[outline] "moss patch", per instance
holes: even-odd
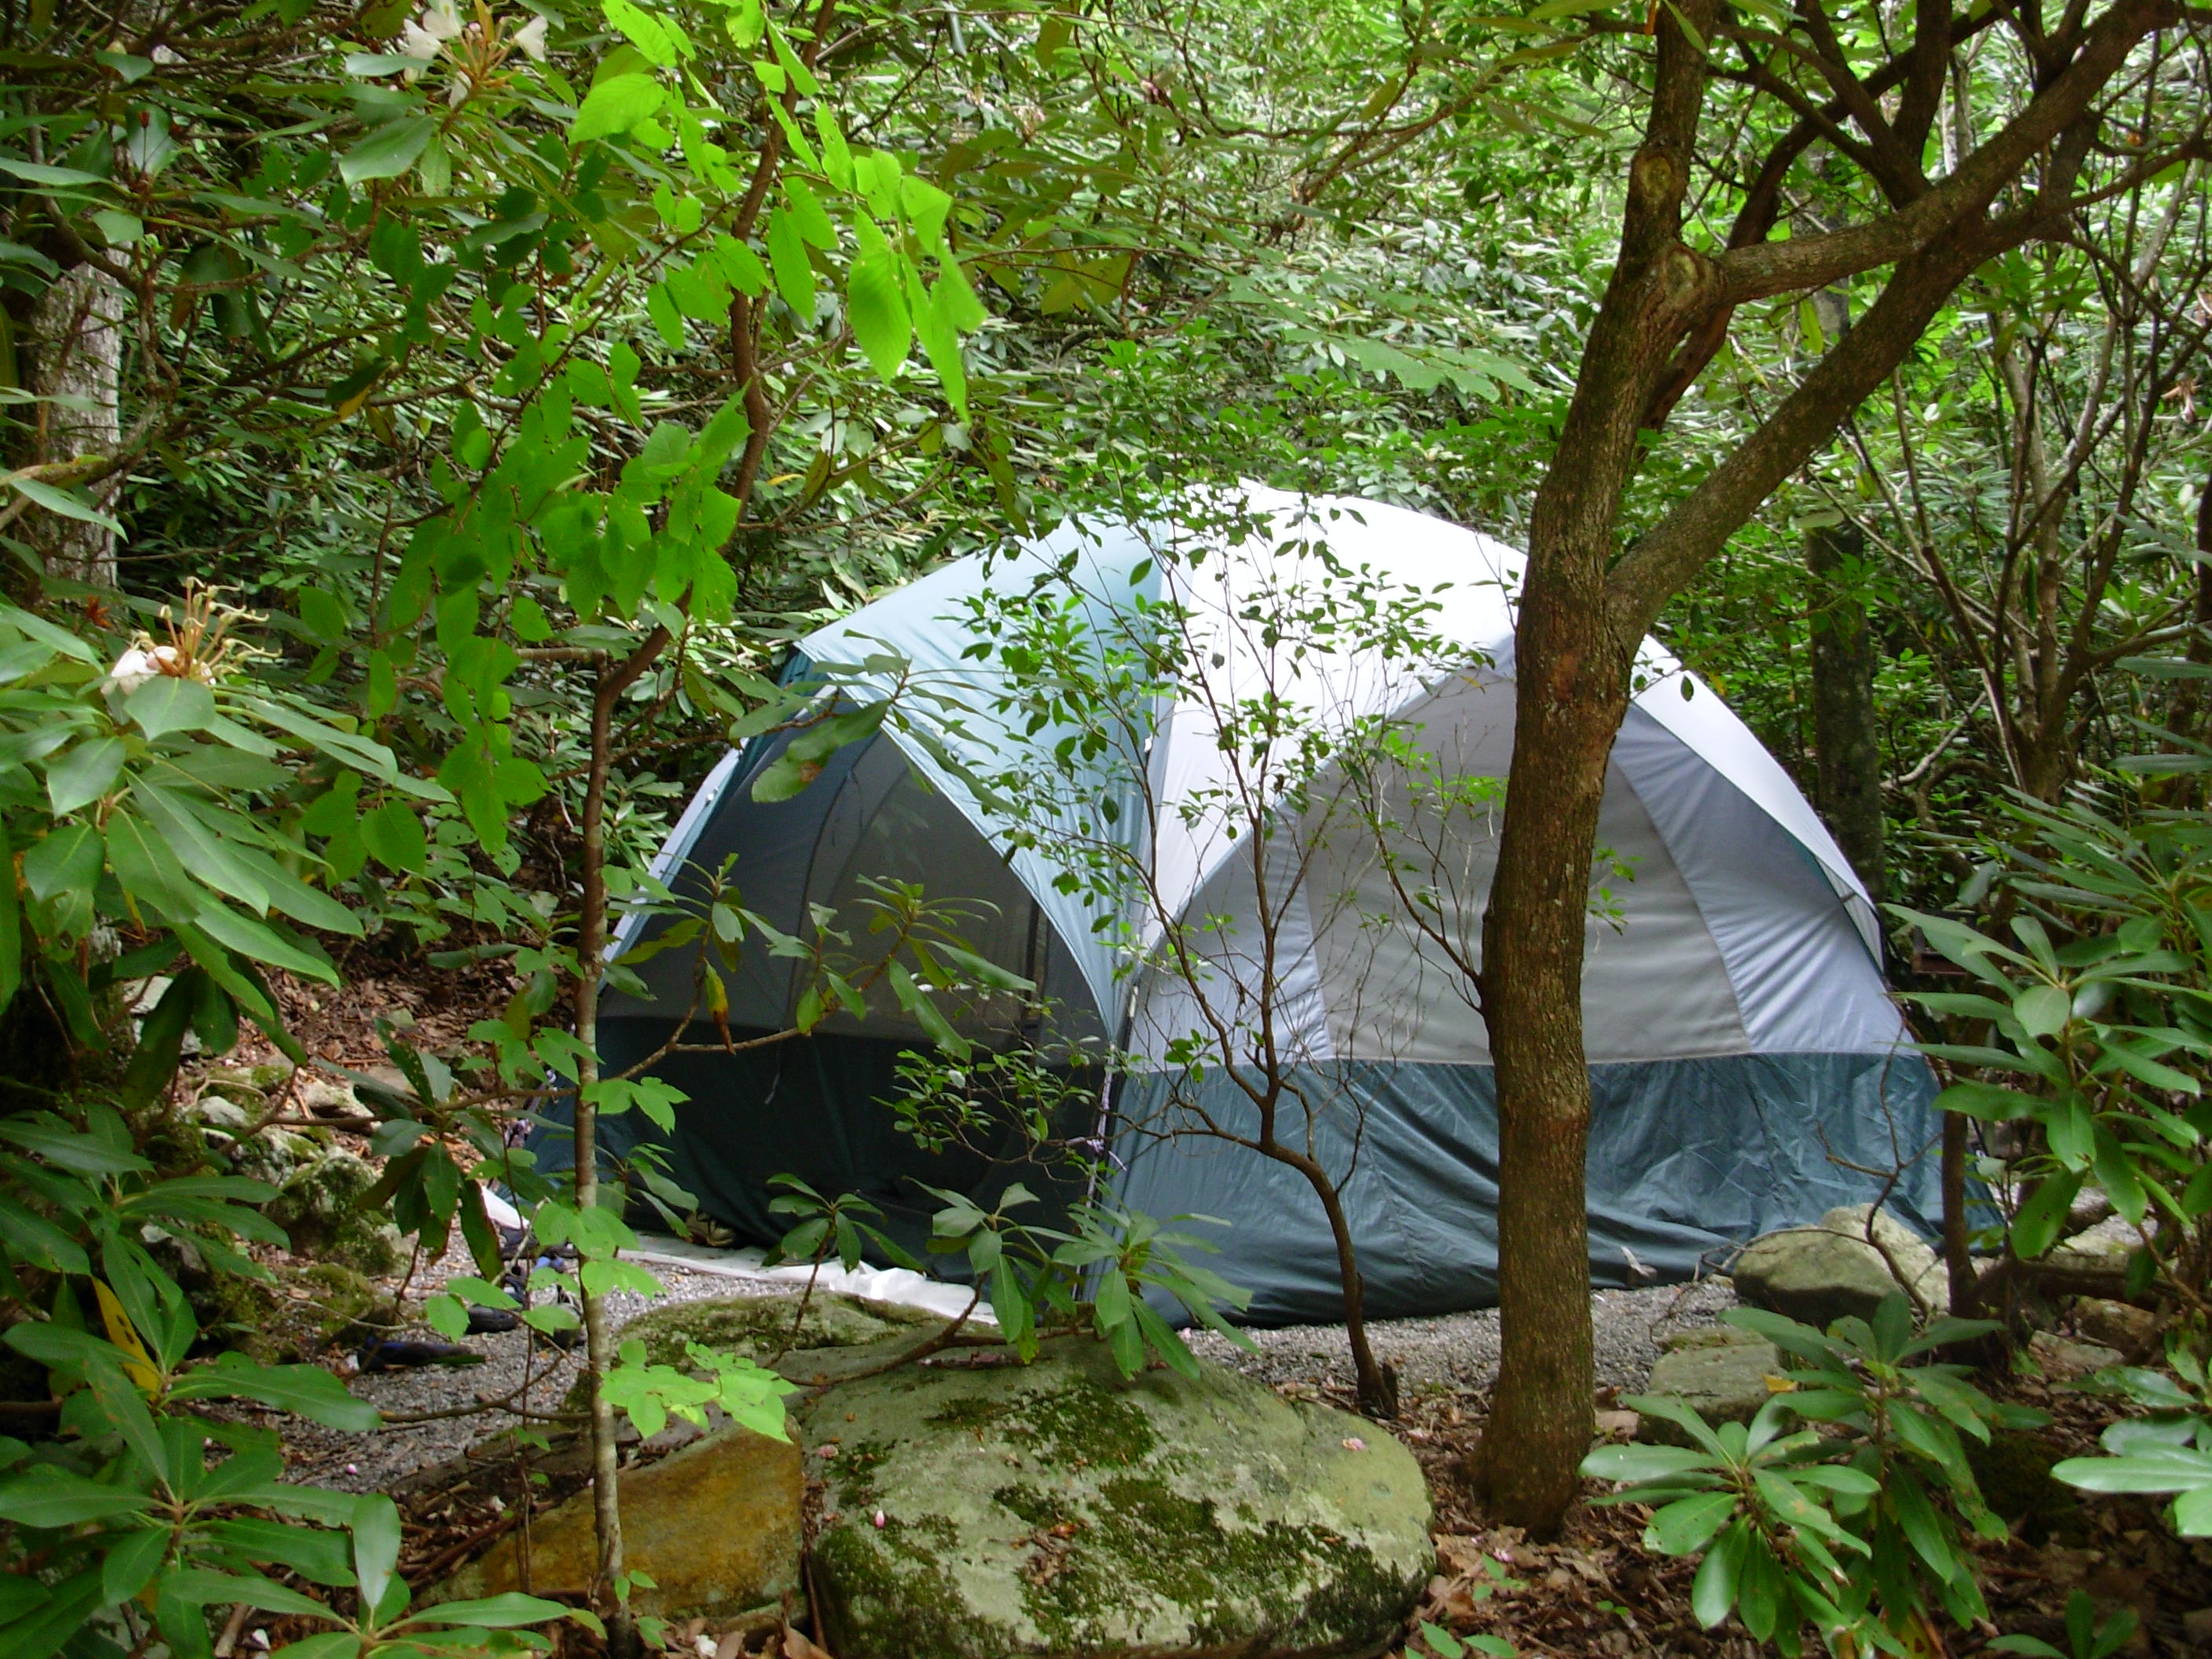
[[[870,1538],[854,1524],[834,1528],[817,1538],[811,1556],[815,1572],[832,1579],[841,1586],[835,1608],[824,1607],[832,1649],[842,1655],[886,1631],[894,1632],[907,1659],[972,1659],[980,1653],[1014,1654],[1021,1651],[1017,1633],[1008,1626],[979,1624],[939,1554],[942,1541],[902,1522],[887,1525]]]
[[[811,1299],[793,1335],[799,1299],[797,1296],[770,1294],[674,1303],[647,1311],[622,1328],[621,1340],[642,1340],[652,1364],[682,1364],[690,1343],[763,1361],[787,1345],[796,1352],[859,1346],[938,1321],[929,1313],[856,1297],[817,1294]]]

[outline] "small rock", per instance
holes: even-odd
[[[1908,1282],[1933,1314],[1948,1311],[1948,1277],[1932,1248],[1886,1212],[1875,1218],[1874,1231],[1883,1249],[1867,1242],[1868,1206],[1832,1210],[1814,1227],[1785,1230],[1758,1238],[1738,1258],[1730,1273],[1744,1299],[1824,1330],[1837,1319],[1849,1316],[1869,1318],[1884,1298]],[[1897,1265],[1894,1273],[1882,1251]]]
[[[634,1590],[631,1607],[651,1615],[726,1617],[773,1604],[799,1592],[803,1479],[799,1446],[732,1426],[645,1467],[623,1471],[619,1498],[628,1563],[654,1580],[655,1588]],[[530,1589],[538,1595],[588,1590],[598,1569],[592,1494],[587,1489],[531,1522]],[[432,1600],[466,1599],[520,1590],[520,1540],[510,1532],[486,1554],[433,1591]]]
[[[2029,1351],[2051,1377],[2063,1379],[2081,1376],[2124,1363],[2124,1356],[2115,1349],[2094,1343],[2075,1341],[2050,1332],[2037,1332],[2030,1338]]]
[[[204,1095],[192,1103],[190,1115],[204,1127],[234,1133],[244,1131],[253,1121],[253,1115],[243,1105],[222,1094],[210,1092]]]
[[[305,1114],[331,1121],[367,1125],[374,1121],[374,1114],[358,1101],[350,1087],[325,1078],[311,1077],[300,1080],[293,1098]]]
[[[2075,1301],[2071,1313],[2075,1329],[2087,1340],[2126,1352],[2144,1352],[2151,1347],[2160,1328],[2157,1315],[2130,1304],[2105,1298],[2085,1297]]]
[[[1775,1394],[1767,1379],[1783,1374],[1782,1354],[1774,1345],[1752,1333],[1729,1326],[1679,1334],[1653,1367],[1646,1395],[1676,1397],[1698,1412],[1709,1422],[1747,1422]],[[1649,1437],[1678,1441],[1686,1438],[1679,1426],[1656,1416],[1645,1418],[1640,1431]]]

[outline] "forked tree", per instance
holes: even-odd
[[[2030,241],[2069,237],[2081,210],[2204,154],[2212,107],[2204,56],[2212,10],[2170,0],[2072,0],[2054,17],[2036,0],[1954,9],[1949,0],[1797,0],[1795,9],[1665,0],[1650,11],[1650,51],[1631,52],[1645,107],[1641,139],[1627,165],[1617,260],[1585,341],[1574,393],[1532,512],[1529,565],[1517,628],[1516,735],[1479,981],[1499,1085],[1503,1363],[1487,1439],[1490,1497],[1498,1520],[1547,1533],[1559,1524],[1589,1439],[1593,1384],[1583,1169],[1591,1102],[1580,1010],[1585,902],[1608,757],[1628,704],[1636,647],[1671,599],[1899,365],[1953,294],[1987,263]],[[1654,434],[1721,349],[1737,307],[1861,281],[1873,295],[1851,327],[1691,486],[1643,525],[1625,521],[1624,499]],[[1833,229],[1778,239],[1797,202],[1817,196]]]

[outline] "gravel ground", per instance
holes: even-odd
[[[520,1331],[465,1338],[464,1346],[485,1356],[483,1364],[429,1366],[358,1375],[349,1379],[349,1391],[386,1413],[387,1426],[368,1433],[349,1434],[296,1420],[287,1431],[291,1479],[356,1491],[386,1490],[409,1474],[459,1455],[470,1443],[514,1424],[515,1418],[504,1410],[471,1410],[488,1401],[501,1401],[538,1412],[556,1411],[576,1376],[580,1352],[565,1352]],[[754,1285],[724,1276],[654,1264],[665,1291],[653,1304],[756,1292],[788,1294],[781,1285]],[[617,1328],[645,1310],[647,1299],[626,1291],[607,1298]],[[440,1269],[418,1278],[418,1285],[441,1283],[445,1274],[475,1272],[458,1248]],[[424,1325],[403,1335],[442,1340]],[[399,1420],[431,1413],[458,1413],[411,1423]]]
[[[1646,1382],[1662,1338],[1678,1330],[1714,1324],[1719,1313],[1738,1304],[1728,1280],[1720,1278],[1688,1285],[1595,1291],[1591,1300],[1598,1384],[1634,1393]],[[1486,1394],[1497,1374],[1499,1343],[1499,1317],[1495,1309],[1437,1316],[1376,1322],[1370,1326],[1370,1341],[1379,1361],[1396,1368],[1401,1394],[1440,1389]],[[1194,1350],[1274,1385],[1291,1383],[1349,1390],[1354,1382],[1347,1342],[1341,1326],[1299,1326],[1248,1332],[1261,1352],[1245,1354],[1218,1334],[1202,1331],[1191,1341]]]
[[[348,1434],[297,1421],[288,1434],[294,1479],[358,1491],[383,1490],[416,1471],[457,1456],[472,1443],[516,1421],[507,1410],[476,1408],[495,1400],[541,1413],[556,1410],[576,1375],[577,1358],[518,1332],[466,1339],[485,1363],[369,1373],[349,1379],[350,1390],[386,1413],[387,1426],[367,1434]],[[1599,1383],[1632,1393],[1644,1385],[1664,1335],[1711,1322],[1736,1300],[1726,1279],[1689,1285],[1596,1291],[1591,1299]],[[1496,1376],[1499,1322],[1495,1310],[1433,1317],[1376,1322],[1369,1329],[1377,1358],[1396,1368],[1401,1390],[1486,1393]],[[1299,1326],[1249,1332],[1259,1352],[1248,1354],[1211,1332],[1195,1334],[1193,1349],[1273,1385],[1292,1384],[1316,1392],[1348,1390],[1353,1380],[1344,1331],[1337,1326]],[[749,1294],[794,1295],[791,1286],[653,1263],[665,1290],[653,1303]],[[418,1278],[418,1287],[471,1269],[457,1248],[448,1260]],[[618,1328],[648,1305],[641,1297],[619,1292],[609,1299]]]

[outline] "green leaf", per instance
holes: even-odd
[[[1650,1538],[1663,1553],[1674,1556],[1690,1555],[1705,1547],[1736,1513],[1737,1498],[1732,1491],[1697,1494],[1667,1504],[1654,1513],[1649,1531]]]
[[[569,1617],[573,1610],[563,1604],[520,1593],[511,1592],[490,1597],[437,1604],[404,1622],[481,1628],[512,1628],[543,1623]]]
[[[201,904],[191,918],[194,924],[222,945],[249,959],[317,980],[337,988],[343,981],[327,958],[280,933],[273,926],[240,914],[211,898]]]
[[[8,477],[7,482],[33,503],[60,516],[94,525],[118,535],[123,533],[121,526],[112,518],[97,509],[74,489],[62,488],[38,480],[18,476]]]
[[[212,1366],[191,1372],[171,1389],[172,1398],[244,1397],[346,1432],[364,1432],[376,1428],[382,1419],[374,1407],[351,1395],[336,1376],[317,1366],[304,1364],[264,1366],[235,1352],[221,1354]]]
[[[1683,1448],[1640,1444],[1601,1447],[1583,1459],[1580,1472],[1589,1478],[1620,1482],[1637,1482],[1668,1480],[1692,1471],[1710,1471],[1716,1466],[1713,1459],[1704,1452]]]
[[[184,1569],[164,1574],[160,1582],[162,1595],[193,1607],[240,1603],[268,1612],[295,1613],[320,1620],[331,1620],[334,1616],[328,1607],[299,1592],[257,1576],[235,1575],[202,1569]]]
[[[361,817],[358,833],[369,854],[387,867],[399,873],[422,873],[427,869],[428,836],[416,811],[406,801],[391,800]]]
[[[2033,1260],[2045,1254],[2053,1245],[2086,1177],[2079,1170],[2063,1172],[2046,1180],[2021,1209],[2014,1219],[2011,1242],[2014,1253],[2024,1260]]]
[[[586,96],[568,135],[574,144],[629,132],[659,111],[666,100],[665,88],[650,74],[634,72],[613,76],[594,86]]]
[[[2081,1489],[2097,1492],[2158,1494],[2212,1489],[2212,1454],[2182,1446],[2144,1447],[2136,1448],[2126,1456],[2075,1458],[2057,1462],[2051,1471],[2056,1479]]]
[[[362,1495],[357,1501],[351,1523],[356,1578],[364,1607],[374,1608],[381,1603],[396,1570],[401,1541],[401,1525],[397,1508],[392,1498],[380,1492]]]
[[[29,183],[57,186],[87,186],[105,185],[111,182],[101,175],[80,169],[33,162],[12,157],[0,157],[0,171]]]
[[[135,1597],[147,1586],[161,1564],[173,1534],[167,1526],[155,1525],[116,1534],[109,1534],[104,1540],[106,1552],[101,1565],[101,1597],[103,1604],[112,1607]]]
[[[3,821],[0,823],[0,1010],[5,1010],[20,988],[22,974],[21,928],[19,893],[14,857]],[[30,878],[30,854],[25,855],[24,877]],[[81,831],[89,826],[76,826]]]
[[[153,1501],[149,1494],[92,1480],[51,1466],[41,1466],[0,1482],[0,1519],[43,1529],[58,1528],[145,1511]]]
[[[362,1650],[362,1638],[349,1631],[329,1631],[313,1635],[275,1650],[270,1659],[357,1659]]]
[[[79,743],[47,765],[46,790],[52,811],[56,817],[63,817],[102,798],[114,788],[127,754],[121,740],[112,738],[97,738]]]
[[[425,113],[396,120],[377,128],[339,160],[339,172],[348,185],[400,177],[414,167],[439,129],[437,118]]]
[[[848,287],[848,317],[855,338],[879,377],[889,382],[908,355],[913,332],[900,276],[898,255],[887,249],[855,258],[849,272]]]
[[[1692,1612],[1706,1629],[1717,1628],[1729,1615],[1735,1604],[1741,1572],[1747,1545],[1746,1524],[1740,1520],[1721,1534],[1705,1556],[1692,1582]]]
[[[2013,1014],[2030,1037],[2043,1038],[2054,1036],[2063,1029],[2071,1016],[2072,995],[2062,987],[2039,983],[2018,993],[2014,999]]]
[[[125,710],[150,741],[173,731],[204,731],[216,715],[212,689],[198,679],[159,674],[131,691],[125,700]]]
[[[811,323],[815,310],[815,281],[812,268],[797,226],[789,211],[779,205],[769,213],[766,236],[770,264],[778,294],[802,323]]]

